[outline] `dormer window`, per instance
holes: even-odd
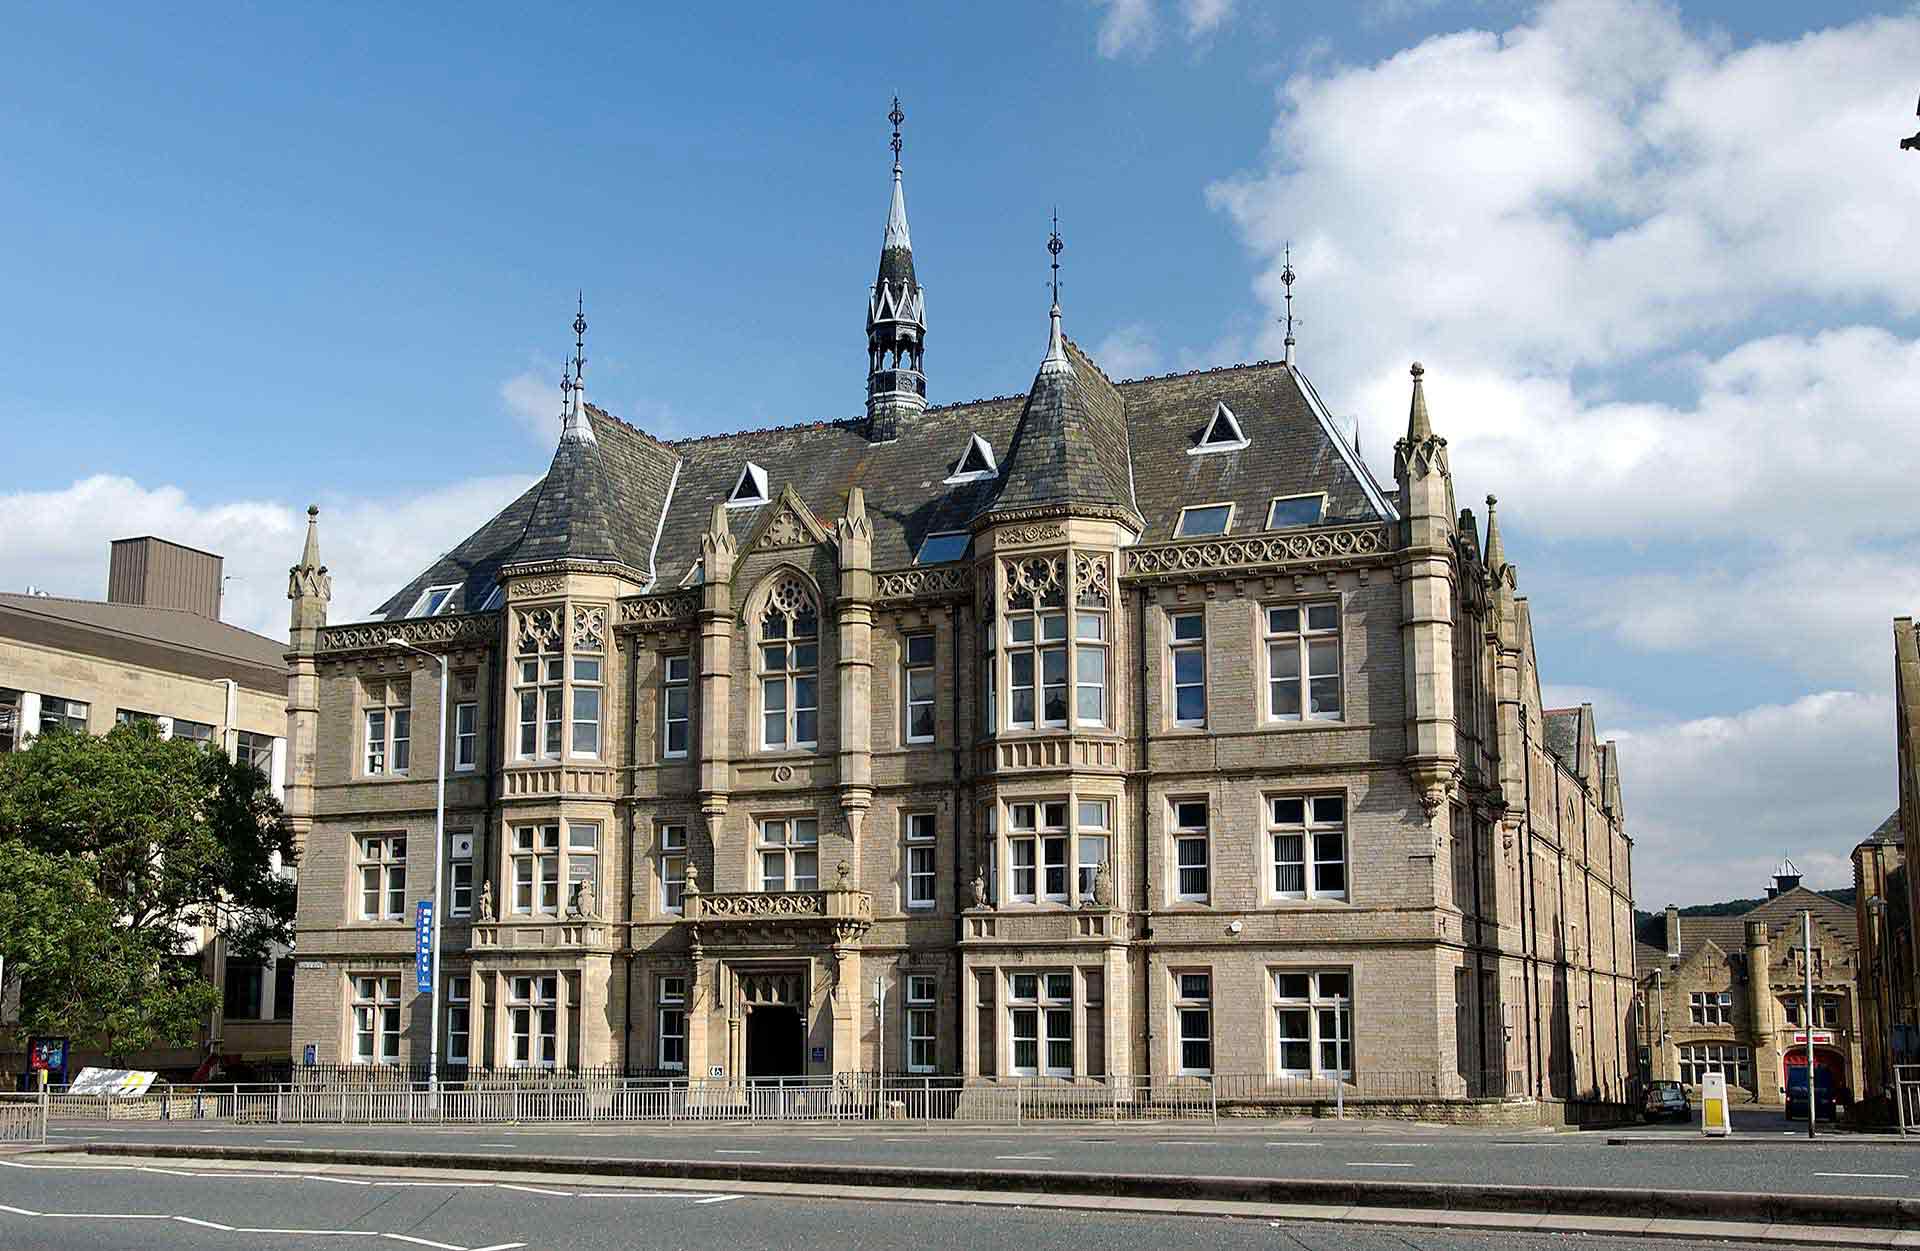
[[[1275,497],[1270,504],[1267,529],[1272,530],[1320,524],[1324,517],[1326,496],[1323,492],[1302,495]]]
[[[449,609],[459,583],[427,587],[417,599],[407,615],[411,617],[433,616]]]
[[[978,434],[972,434],[968,444],[945,483],[952,484],[984,480],[997,476],[997,463],[991,445]]]
[[[1183,507],[1173,537],[1180,538],[1201,537],[1225,534],[1229,528],[1234,505],[1230,502]]]
[[[1249,446],[1249,441],[1244,434],[1236,416],[1222,400],[1217,402],[1215,411],[1194,446],[1188,449],[1189,456],[1218,452],[1236,451]]]
[[[960,531],[930,533],[924,541],[915,560],[915,564],[924,565],[952,562],[961,558],[969,546],[970,538],[967,532]]]
[[[765,470],[754,462],[749,461],[744,466],[727,500],[727,507],[750,507],[765,504],[768,500],[767,474]]]

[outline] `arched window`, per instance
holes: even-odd
[[[818,694],[819,616],[813,592],[797,578],[789,575],[776,582],[760,618],[759,668],[760,702],[763,729],[761,745],[764,750],[812,749],[818,744]]]

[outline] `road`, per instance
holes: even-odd
[[[897,1251],[901,1247],[967,1247],[975,1251],[1106,1251],[1126,1245],[1315,1251],[1632,1251],[1644,1242],[1604,1237],[1359,1226],[1195,1216],[1134,1215],[946,1203],[792,1198],[730,1192],[588,1185],[557,1179],[438,1180],[417,1171],[387,1181],[310,1173],[294,1168],[201,1169],[175,1160],[159,1167],[40,1156],[0,1159],[0,1246],[66,1251],[342,1251],[342,1247],[422,1247],[446,1251],[611,1251],[617,1248],[843,1248],[847,1251]],[[1727,1244],[1662,1240],[1659,1245],[1683,1251]]]
[[[1609,1133],[1501,1133],[1355,1122],[1288,1121],[1138,1128],[1096,1126],[1006,1130],[819,1124],[774,1129],[622,1126],[235,1126],[202,1122],[55,1126],[55,1141],[289,1146],[313,1149],[447,1151],[508,1157],[527,1154],[726,1162],[867,1164],[1027,1171],[1115,1172],[1295,1179],[1345,1179],[1554,1185],[1920,1198],[1920,1145],[1869,1143],[1839,1135],[1806,1145],[1777,1115],[1748,1114],[1733,1139],[1706,1141],[1685,1125],[1635,1131],[1630,1142],[1609,1146]]]

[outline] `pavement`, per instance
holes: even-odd
[[[54,1125],[50,1136],[56,1144],[114,1143],[128,1150],[142,1146],[251,1146],[303,1151],[450,1153],[498,1160],[504,1166],[526,1156],[636,1161],[964,1169],[1033,1175],[1092,1173],[1335,1182],[1564,1187],[1611,1191],[1672,1190],[1735,1195],[1783,1194],[1920,1201],[1920,1142],[1880,1141],[1842,1133],[1810,1142],[1775,1113],[1742,1113],[1733,1138],[1706,1140],[1692,1126],[1664,1125],[1626,1133],[1510,1133],[1376,1122],[1310,1120],[1132,1127],[1086,1125],[999,1129],[822,1123],[776,1127],[514,1125],[437,1127],[304,1125],[238,1126],[203,1121]]]
[[[1688,1228],[1684,1222],[1622,1221],[1609,1227],[1590,1218],[1511,1217],[1522,1228],[1502,1229],[1466,1214],[1366,1211],[1294,1217],[1285,1208],[1257,1205],[1151,1204],[1103,1199],[992,1194],[940,1196],[795,1184],[726,1186],[610,1182],[608,1178],[554,1174],[532,1178],[481,1171],[266,1166],[45,1155],[0,1160],[0,1246],[51,1249],[338,1251],[344,1247],[425,1247],[443,1251],[587,1251],[666,1247],[809,1248],[831,1245],[851,1251],[897,1251],[903,1244],[996,1251],[1104,1251],[1122,1245],[1325,1251],[1631,1251],[1656,1238],[1676,1251],[1783,1243],[1788,1231],[1741,1227]],[[1878,1242],[1820,1238],[1827,1245],[1912,1245],[1887,1234]],[[1463,1230],[1438,1227],[1444,1222],[1479,1226]]]

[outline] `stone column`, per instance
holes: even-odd
[[[731,651],[733,624],[731,585],[736,550],[723,504],[715,504],[709,530],[702,538],[702,558],[705,577],[698,616],[700,634],[698,700],[698,783],[709,852],[718,858],[717,842],[728,803],[731,783]],[[689,847],[689,864],[694,862],[694,849]],[[717,862],[711,862],[719,885]]]
[[[871,753],[872,733],[872,609],[874,581],[871,569],[872,533],[860,487],[851,488],[846,514],[838,524],[839,592],[835,610],[839,648],[837,665],[839,704],[839,777],[841,802],[850,840],[854,880],[861,880],[864,819],[872,799]]]
[[[1768,930],[1764,921],[1748,921],[1745,926],[1750,1023],[1754,1069],[1755,1095],[1763,1102],[1778,1102],[1783,1096],[1780,1056],[1773,1031],[1774,1003],[1771,988],[1770,952]]]

